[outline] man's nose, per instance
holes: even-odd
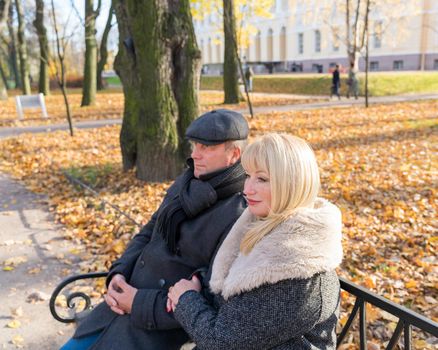
[[[198,151],[196,146],[194,146],[191,153],[191,157],[195,159],[195,158],[199,158],[200,154],[199,151]]]

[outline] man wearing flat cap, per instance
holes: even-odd
[[[78,349],[129,349],[166,350],[178,349],[189,339],[167,306],[167,289],[182,278],[188,278],[199,269],[210,265],[219,246],[234,223],[243,211],[246,205],[241,193],[246,175],[240,163],[240,156],[245,146],[249,131],[248,124],[242,115],[233,111],[221,109],[206,113],[191,123],[186,132],[186,136],[192,143],[192,152],[188,162],[188,168],[170,187],[162,203],[150,220],[132,240],[123,255],[111,265],[107,281],[108,291],[103,302],[96,307],[79,325],[72,339],[61,350]]]

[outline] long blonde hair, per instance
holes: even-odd
[[[314,203],[320,188],[319,172],[314,152],[305,140],[294,136],[285,134],[270,133],[263,136],[247,147],[241,158],[242,164],[246,171],[263,171],[269,174],[271,194],[271,206],[269,214],[265,217],[257,219],[251,226],[241,242],[240,249],[244,254],[248,254],[256,244],[273,229],[293,214],[297,208],[310,206]]]

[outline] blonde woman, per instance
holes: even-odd
[[[214,260],[209,287],[214,299],[210,303],[200,292],[199,279],[181,280],[169,289],[169,304],[174,311],[174,315],[196,344],[197,349],[252,349],[335,349],[336,344],[335,331],[338,315],[339,301],[339,284],[335,269],[342,260],[341,231],[341,213],[336,206],[317,196],[320,187],[319,172],[314,153],[306,142],[294,136],[279,134],[268,134],[251,144],[242,156],[242,164],[247,174],[244,190],[248,206],[225,239]]]

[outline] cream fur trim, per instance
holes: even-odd
[[[318,198],[313,208],[300,208],[293,216],[277,227],[262,239],[247,256],[240,253],[240,243],[247,230],[248,225],[255,220],[254,216],[246,209],[234,225],[220,248],[214,260],[210,285],[212,292],[221,294],[226,300],[230,297],[253,289],[265,284],[272,284],[287,279],[300,279],[309,278],[317,273],[335,269],[342,262],[342,222],[340,210],[334,205],[322,198]]]

